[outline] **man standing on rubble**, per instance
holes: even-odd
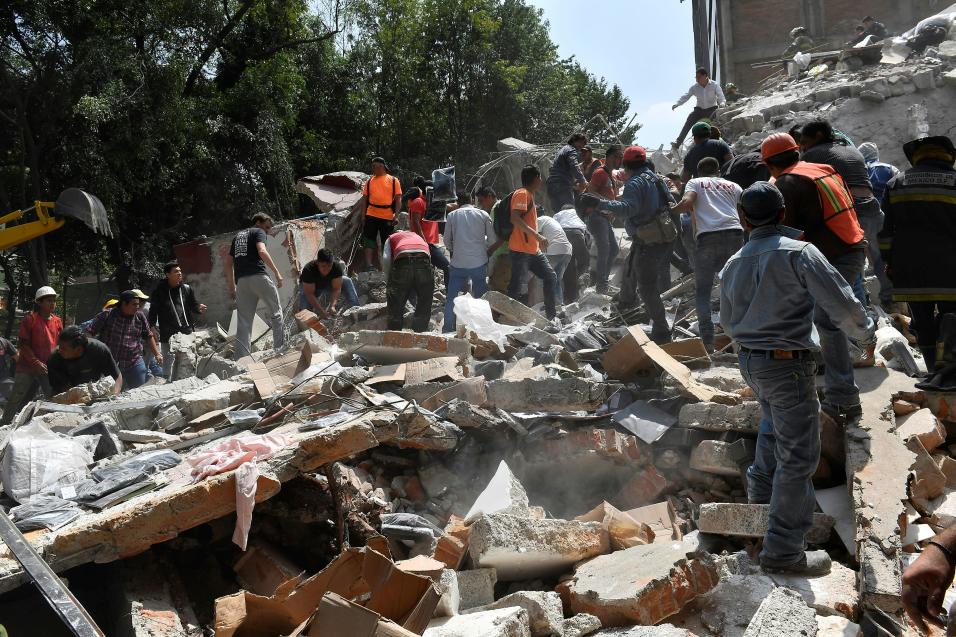
[[[688,151],[685,157],[681,177],[681,182],[686,183],[693,178],[698,178],[698,166],[701,160],[707,157],[714,157],[721,166],[733,159],[733,152],[729,145],[721,139],[712,139],[711,134],[712,127],[707,122],[699,122],[693,126],[692,133],[694,144]]]
[[[726,99],[720,84],[710,79],[708,71],[701,66],[696,72],[696,82],[671,108],[675,110],[689,100],[692,96],[696,98],[696,106],[689,115],[681,131],[672,146],[676,149],[682,146],[687,134],[696,123],[703,120],[712,118],[719,107],[726,105]]]
[[[648,163],[645,148],[632,145],[624,151],[623,164],[626,182],[619,201],[602,200],[591,194],[582,195],[582,206],[597,205],[599,210],[609,212],[624,219],[625,229],[632,241],[619,298],[619,308],[629,309],[637,303],[635,287],[639,290],[652,323],[652,339],[658,343],[670,342],[671,338],[660,288],[660,272],[663,265],[667,265],[678,231],[670,216],[670,206],[673,202],[662,177],[656,174]]]
[[[17,361],[13,387],[0,419],[0,426],[8,425],[19,410],[34,398],[39,390],[48,398],[51,394],[46,362],[56,346],[57,338],[63,327],[62,320],[54,314],[57,299],[57,295],[52,287],[44,286],[37,289],[35,296],[36,309],[25,316],[21,321],[18,334],[19,356]]]
[[[551,321],[556,315],[557,277],[546,256],[542,253],[541,249],[547,250],[548,242],[545,236],[539,232],[537,210],[533,195],[539,190],[542,183],[539,170],[533,164],[523,168],[521,173],[522,187],[514,192],[510,198],[510,214],[511,230],[508,243],[511,254],[511,276],[507,293],[512,299],[519,299],[522,286],[529,272],[542,280],[544,300],[546,317]]]
[[[363,218],[363,229],[362,233],[365,259],[365,266],[369,268],[376,267],[379,262],[378,242],[382,243],[383,249],[387,239],[394,230],[395,220],[400,211],[402,190],[400,180],[387,172],[387,165],[383,157],[374,157],[371,162],[372,176],[364,185],[362,192],[363,196],[360,202]]]
[[[825,551],[807,552],[805,536],[811,527],[815,501],[812,479],[820,458],[820,404],[816,395],[811,315],[819,307],[846,332],[861,340],[871,340],[876,327],[842,276],[812,244],[791,239],[782,224],[788,214],[784,197],[776,187],[766,182],[756,182],[741,195],[741,208],[751,234],[749,243],[728,261],[722,273],[720,316],[722,326],[738,346],[741,374],[760,402],[763,417],[759,429],[754,464],[747,470],[748,496],[750,504],[770,504],[769,523],[759,560],[764,571],[818,576],[830,571],[830,559]]]
[[[414,232],[402,231],[391,234],[386,241],[383,256],[383,264],[386,277],[387,330],[403,330],[404,314],[407,301],[415,295],[415,310],[413,322],[413,331],[420,333],[427,331],[431,313],[432,298],[434,291],[434,275],[428,243]]]
[[[867,244],[867,256],[881,286],[881,298],[888,300],[888,296],[883,294],[882,290],[891,290],[891,284],[885,274],[885,267],[880,253],[878,236],[884,224],[884,214],[872,188],[865,158],[856,148],[838,143],[835,131],[827,120],[817,120],[806,124],[802,129],[800,140],[803,161],[832,166],[843,179],[853,196],[853,204],[860,225],[864,232]]]
[[[102,312],[95,317],[86,332],[100,341],[109,348],[124,378],[124,384],[127,389],[134,389],[143,385],[147,379],[147,370],[143,355],[145,341],[161,366],[164,359],[145,314],[140,311],[140,300],[132,289],[120,293],[118,304],[111,309]]]
[[[583,191],[587,185],[587,180],[581,169],[579,153],[587,144],[587,136],[582,133],[576,133],[570,137],[558,153],[552,163],[547,181],[547,192],[549,208],[553,213],[561,210],[565,204],[575,203],[575,191]]]
[[[596,277],[594,283],[597,292],[606,295],[609,291],[609,277],[614,262],[619,252],[619,246],[613,228],[610,215],[596,211],[586,217],[587,227],[594,240],[597,254],[596,263]],[[595,194],[603,199],[612,201],[617,199],[618,185],[613,176],[614,171],[620,168],[623,160],[623,149],[617,145],[610,145],[607,150],[604,165],[595,170],[588,187],[587,192]]]
[[[177,262],[172,261],[164,265],[165,279],[159,283],[150,297],[148,317],[151,326],[159,326],[161,349],[163,357],[163,376],[169,378],[173,359],[170,349],[170,340],[174,334],[191,334],[195,328],[190,315],[206,313],[206,305],[197,302],[193,289],[189,285],[184,283],[182,270]]]
[[[956,149],[951,139],[943,135],[913,140],[904,145],[904,152],[913,166],[890,181],[885,198],[886,224],[883,236],[888,245],[887,266],[894,285],[892,300],[909,303],[918,344],[930,374],[937,365],[937,343],[942,315],[956,312],[956,253],[953,248],[956,243]]]
[[[814,245],[851,286],[861,303],[866,303],[862,280],[865,258],[865,244],[864,233],[857,220],[852,197],[843,180],[832,166],[801,161],[798,144],[789,134],[775,133],[765,139],[761,147],[762,156],[786,203],[786,225],[802,230],[806,241]],[[823,408],[832,418],[853,420],[863,414],[846,332],[842,331],[823,305],[814,312],[814,322],[818,330],[825,367]]]
[[[269,313],[274,348],[279,349],[284,343],[284,336],[282,310],[278,289],[282,287],[283,278],[267,249],[268,234],[274,223],[271,217],[263,213],[258,213],[252,218],[253,226],[237,233],[232,242],[230,250],[225,259],[228,291],[230,296],[236,300],[237,324],[234,359],[238,360],[251,354],[251,334],[255,313],[260,300],[266,304]],[[274,274],[275,282],[269,277],[266,271],[267,264]]]
[[[714,351],[714,329],[711,313],[711,298],[715,276],[722,270],[728,259],[743,246],[744,238],[738,210],[742,189],[736,183],[718,177],[720,166],[716,159],[708,157],[700,161],[698,168],[699,177],[688,181],[682,201],[671,209],[676,213],[689,212],[696,245],[693,261],[695,269],[695,296],[700,338],[708,352]]]
[[[443,328],[443,332],[454,332],[456,323],[454,308],[454,300],[469,282],[471,287],[471,295],[475,298],[480,298],[487,290],[488,261],[491,250],[497,239],[491,219],[487,212],[473,206],[471,196],[463,191],[458,193],[458,208],[448,215],[443,236],[445,244],[451,254],[451,264],[449,281],[447,287]]]

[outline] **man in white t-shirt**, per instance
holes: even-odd
[[[675,212],[689,212],[696,240],[695,261],[696,306],[699,324],[699,335],[708,351],[714,351],[714,326],[712,318],[711,296],[713,289],[715,275],[721,271],[729,258],[742,248],[744,239],[738,208],[742,192],[741,187],[735,183],[719,177],[720,166],[717,159],[709,157],[701,160],[697,166],[699,177],[692,179],[687,183],[683,199],[671,209]]]
[[[569,264],[573,251],[573,247],[560,223],[552,217],[540,216],[538,220],[538,232],[544,236],[547,241],[546,256],[557,277],[556,296],[556,303],[560,306],[564,305],[563,275]]]

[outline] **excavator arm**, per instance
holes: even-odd
[[[6,227],[0,229],[0,251],[7,250],[54,231],[58,230],[64,226],[66,218],[78,219],[95,232],[107,236],[113,236],[105,208],[98,198],[77,188],[71,188],[62,192],[56,202],[35,201],[33,207],[12,212],[0,217],[0,224],[8,224],[19,220],[33,210],[38,220]]]
[[[27,242],[38,237],[57,230],[65,225],[65,218],[56,218],[51,214],[54,207],[54,202],[46,202],[36,201],[32,209],[36,212],[37,221],[29,222],[3,228],[0,232],[0,251],[4,251]],[[0,218],[0,224],[7,224],[19,220],[25,216],[31,208],[15,211]]]

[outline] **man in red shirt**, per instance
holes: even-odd
[[[57,295],[51,286],[43,286],[37,290],[35,295],[36,309],[22,319],[19,330],[18,343],[20,354],[17,364],[13,387],[0,421],[0,426],[9,425],[16,413],[33,400],[40,389],[47,398],[51,395],[46,363],[56,346],[59,334],[63,327],[61,319],[53,313],[56,305]]]
[[[402,330],[406,303],[410,298],[415,297],[415,312],[413,322],[413,330],[419,333],[427,331],[430,318],[434,286],[433,270],[430,261],[428,245],[421,237],[411,231],[399,231],[391,235],[386,241],[383,254],[384,269],[386,276],[387,326],[388,330]]]
[[[425,196],[425,190],[427,183],[421,176],[415,179],[415,186],[409,190],[412,194],[408,201],[407,206],[411,231],[417,234],[428,243],[432,265],[443,273],[445,283],[447,284],[450,263],[440,246],[440,231],[438,222],[430,221],[424,219],[427,207],[427,200]]]
[[[595,287],[598,292],[604,294],[608,292],[609,278],[612,266],[619,251],[618,243],[613,231],[610,216],[600,212],[595,212],[587,216],[586,223],[595,243],[597,253]],[[618,145],[612,145],[607,148],[605,163],[593,172],[587,191],[607,200],[616,200],[618,185],[611,174],[623,164],[623,149]]]

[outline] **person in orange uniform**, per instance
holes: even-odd
[[[366,266],[373,266],[381,270],[378,246],[379,241],[384,246],[389,236],[393,233],[396,216],[400,210],[402,189],[398,178],[388,174],[387,164],[382,157],[374,157],[371,162],[372,176],[363,187],[361,204],[363,212],[363,240]]]
[[[542,280],[544,293],[545,313],[549,320],[556,316],[556,299],[557,277],[547,258],[540,250],[547,248],[548,243],[544,236],[538,232],[537,221],[537,210],[534,200],[534,193],[540,189],[542,182],[539,170],[532,164],[522,169],[521,177],[522,187],[514,192],[511,199],[510,215],[513,228],[509,240],[509,247],[512,258],[512,270],[508,290],[508,296],[517,299],[520,292],[521,284],[529,271]]]

